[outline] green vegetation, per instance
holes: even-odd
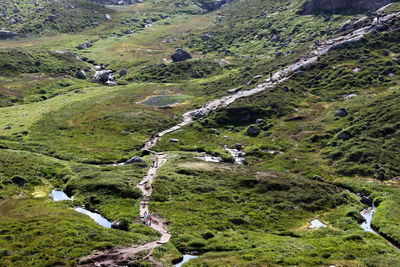
[[[97,250],[145,243],[160,238],[158,233],[142,225],[138,217],[142,193],[136,186],[147,172],[152,158],[140,150],[153,134],[178,124],[183,113],[201,107],[204,103],[240,90],[252,89],[275,72],[296,61],[310,50],[317,40],[323,40],[340,35],[339,27],[348,19],[357,20],[363,15],[351,13],[301,15],[300,9],[304,1],[236,0],[213,12],[202,13],[202,8],[212,9],[213,1],[148,0],[134,5],[104,7],[89,1],[37,1],[37,7],[30,1],[23,0],[1,8],[10,18],[0,17],[0,26],[27,36],[0,42],[0,224],[0,266],[55,265],[75,266],[79,259]],[[184,252],[202,252],[202,256],[189,262],[186,266],[330,266],[400,266],[400,253],[383,238],[362,230],[360,211],[366,207],[355,194],[370,196],[378,207],[372,222],[374,228],[389,240],[400,243],[398,181],[400,173],[399,75],[400,51],[398,29],[390,32],[375,32],[358,42],[331,51],[316,63],[295,73],[285,82],[258,94],[243,98],[163,137],[152,149],[169,154],[168,161],[157,173],[150,202],[150,210],[166,219],[172,239],[154,251],[153,258],[167,265],[178,262]],[[119,219],[127,225],[128,231],[102,228],[86,216],[73,210],[77,205],[98,212],[110,221]],[[117,86],[97,85],[91,78],[96,64],[116,72]],[[172,64],[170,57],[177,47],[185,48],[194,59]],[[53,188],[63,189],[74,201],[50,201],[49,194]],[[234,164],[234,159],[226,149],[241,146],[246,158],[243,165]],[[212,163],[199,160],[200,152],[220,156],[224,162]],[[142,156],[144,163],[113,166],[134,156]],[[309,229],[310,224],[315,218],[327,225],[323,228]],[[76,79],[79,69],[88,73],[88,79]],[[138,256],[137,266],[152,264]],[[22,20],[10,26],[9,20],[18,16]],[[91,45],[83,49],[77,48],[86,42]],[[398,10],[398,3],[386,10]],[[389,26],[398,27],[400,23],[396,20]],[[348,114],[334,116],[338,110]],[[13,13],[15,5],[21,11]]]
[[[98,25],[100,23],[105,21],[104,15],[113,11],[90,1],[84,0],[52,1],[38,0],[34,2],[26,0],[22,0],[17,2],[11,1],[12,5],[4,3],[0,5],[2,14],[8,14],[0,18],[0,27],[16,32],[23,36],[35,34],[52,34],[62,32],[75,32],[80,31],[85,27]]]

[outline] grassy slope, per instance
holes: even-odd
[[[327,24],[323,16],[300,16],[295,12],[300,3],[253,1],[250,10],[247,1],[237,1],[216,12],[204,15],[192,15],[199,10],[191,1],[183,2],[183,8],[177,9],[174,1],[148,1],[140,5],[115,7],[111,21],[77,34],[35,38],[0,43],[1,47],[25,46],[25,59],[39,57],[41,64],[34,69],[13,71],[9,77],[1,77],[3,92],[13,91],[20,106],[1,108],[0,124],[2,170],[1,193],[5,225],[11,229],[24,229],[17,233],[13,230],[1,235],[2,263],[17,262],[23,265],[28,263],[27,250],[32,244],[20,241],[32,231],[47,232],[49,225],[55,225],[51,233],[61,240],[52,250],[46,244],[48,235],[44,234],[42,243],[33,244],[34,264],[73,264],[78,258],[92,250],[155,238],[155,234],[133,222],[129,233],[103,229],[68,208],[66,204],[49,202],[45,195],[54,187],[60,187],[75,195],[75,204],[97,209],[108,218],[134,220],[138,213],[138,191],[135,186],[146,170],[145,165],[117,167],[98,167],[82,163],[102,163],[125,159],[139,153],[138,149],[151,133],[175,124],[180,114],[235,87],[252,88],[248,83],[256,74],[267,75],[299,57],[313,41],[301,42],[302,36],[325,39],[327,27],[337,28],[349,15],[332,15]],[[191,263],[215,265],[293,265],[308,266],[324,264],[386,266],[399,264],[399,254],[382,239],[359,229],[357,215],[362,206],[355,196],[334,185],[309,179],[318,174],[327,181],[370,195],[380,204],[373,224],[389,237],[399,240],[394,213],[398,211],[397,182],[390,179],[398,173],[398,157],[392,156],[397,137],[397,110],[391,107],[378,121],[372,117],[389,105],[397,107],[397,77],[388,77],[389,73],[397,73],[397,38],[377,35],[359,47],[333,52],[316,65],[273,91],[241,100],[205,119],[163,138],[156,149],[171,151],[172,157],[155,182],[151,208],[170,220],[173,238],[169,244],[158,249],[155,255],[167,262],[180,257],[176,249],[210,251]],[[111,88],[59,76],[61,65],[71,76],[77,68],[87,67],[86,63],[54,58],[54,50],[75,49],[83,41],[93,41],[93,47],[77,53],[97,63],[107,64],[117,71],[126,67],[129,75],[119,78],[121,85]],[[231,159],[223,149],[224,143],[230,146],[242,142],[247,154],[247,165],[239,168],[229,164],[216,165],[195,161],[193,151],[207,151],[220,154],[227,160]],[[153,95],[166,93],[188,95],[187,102],[167,110],[135,104]],[[185,46],[196,58],[188,62],[163,66],[162,62],[177,46]],[[349,126],[352,121],[354,139],[339,143],[335,134]],[[44,204],[47,208],[44,215],[32,218],[42,223],[28,229],[18,225],[31,223],[31,219]],[[381,169],[385,170],[384,184],[364,182]],[[309,230],[308,225],[316,217],[329,225],[327,229]],[[334,120],[333,111],[344,106],[351,113],[348,117]],[[382,142],[379,159],[370,154],[372,140]],[[269,40],[275,28],[283,40],[292,39],[286,46]],[[247,136],[245,132],[250,124],[262,129],[258,137]],[[376,137],[382,123],[395,130],[384,136]],[[90,228],[75,229],[73,234],[65,230],[71,223],[77,226],[91,224]],[[17,175],[29,182],[21,188],[11,181]],[[348,161],[349,153],[361,151],[360,161]],[[157,19],[153,27],[143,29],[143,22]],[[200,41],[201,33],[211,33],[210,41]],[[345,100],[342,95],[357,93],[358,98]],[[365,131],[357,132],[368,118],[370,125]],[[66,160],[62,161],[25,151],[32,151]],[[138,32],[122,38],[123,32],[132,29]],[[39,75],[38,82],[32,82],[29,75]],[[379,167],[371,170],[372,161],[379,161]],[[180,143],[169,143],[170,138],[180,138]],[[362,70],[355,75],[352,69],[360,66]],[[391,51],[389,56],[383,55],[382,48]],[[69,258],[59,258],[59,250]],[[258,118],[265,119],[262,123],[254,125]],[[52,68],[43,68],[48,60]],[[53,81],[42,80],[48,77],[57,78]],[[66,252],[69,242],[75,245]],[[261,9],[268,15],[260,17]],[[11,198],[20,194],[23,199]],[[365,54],[370,57],[360,62]]]

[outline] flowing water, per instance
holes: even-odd
[[[183,256],[183,257],[182,261],[174,265],[175,267],[179,267],[183,265],[185,263],[191,260],[192,259],[199,257],[199,256],[192,255],[186,254],[184,255]]]
[[[102,226],[107,228],[111,228],[111,222],[110,222],[99,214],[91,212],[83,208],[79,207],[75,207],[74,210],[89,216],[91,218],[97,223]],[[69,197],[60,189],[56,189],[51,192],[51,196],[54,202],[55,201],[65,201],[63,200],[71,201],[74,199]]]
[[[111,228],[111,222],[106,219],[100,215],[101,214],[91,212],[83,208],[79,207],[75,207],[74,210],[78,212],[82,213],[89,216],[91,218],[97,223],[102,226],[107,228]]]
[[[61,201],[65,200],[72,201],[73,199],[67,196],[63,191],[64,190],[58,189],[56,189],[51,192],[51,196],[54,202],[55,201]]]

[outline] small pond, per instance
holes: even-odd
[[[159,95],[151,96],[140,102],[138,103],[140,104],[144,104],[144,105],[161,107],[166,106],[170,106],[176,104],[182,103],[183,102],[189,98],[189,96],[185,95],[181,95],[177,94],[179,95]]]
[[[63,192],[64,191],[60,189],[56,189],[51,192],[51,196],[54,201],[60,201],[67,200],[71,201],[73,199],[69,197]]]

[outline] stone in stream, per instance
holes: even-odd
[[[235,144],[235,149],[239,150],[239,151],[242,149],[242,145],[240,143],[236,143],[238,144]]]
[[[118,219],[114,221],[111,224],[111,228],[121,230],[128,231],[129,229],[129,221],[125,219]]]
[[[361,196],[361,203],[368,205],[370,207],[374,206],[373,205],[373,201],[370,197],[366,196]]]

